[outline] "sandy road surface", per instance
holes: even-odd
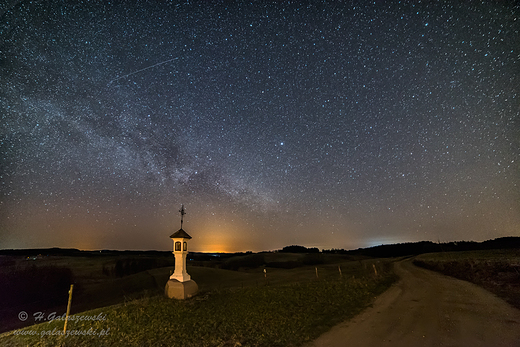
[[[397,346],[401,347],[410,346],[509,346],[520,347],[520,310],[515,309],[502,300],[478,286],[414,266],[409,259],[396,263],[395,268],[401,280],[386,292],[376,299],[373,306],[351,320],[336,326],[306,347],[337,346]]]

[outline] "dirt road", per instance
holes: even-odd
[[[306,347],[337,346],[400,346],[487,346],[491,347],[502,346],[520,347],[520,311],[512,307],[494,295],[475,285],[414,266],[409,260],[396,263],[395,268],[401,280],[378,298],[371,307],[350,321],[340,324],[321,336]]]

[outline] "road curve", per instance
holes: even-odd
[[[492,347],[503,346],[520,347],[520,310],[514,308],[493,294],[471,283],[459,280],[414,266],[410,259],[395,264],[395,271],[401,277],[400,281],[375,300],[373,306],[351,320],[338,325],[305,347],[316,347],[353,346],[357,347],[372,346],[472,346],[486,346]]]

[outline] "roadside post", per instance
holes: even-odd
[[[73,290],[73,284],[71,284],[69,292],[69,296],[67,308],[65,321],[64,326],[63,335],[67,334],[66,333],[67,324],[68,318],[70,311],[71,302]]]

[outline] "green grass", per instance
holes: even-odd
[[[162,295],[173,266],[169,266],[151,269],[122,277],[108,276],[102,271],[104,267],[113,267],[118,260],[133,259],[141,260],[150,258],[146,256],[133,257],[100,255],[87,257],[67,256],[47,256],[39,257],[35,260],[29,260],[25,257],[12,257],[13,261],[0,268],[0,275],[15,272],[34,267],[38,268],[53,267],[70,269],[73,273],[75,280],[73,301],[71,313],[75,314],[101,307],[118,304],[147,295]],[[266,284],[262,265],[255,268],[240,266],[239,272],[216,268],[226,260],[209,262],[212,267],[191,266],[188,261],[188,272],[197,282],[201,291],[208,291],[257,286]],[[55,304],[50,303],[47,295],[34,295],[27,298],[27,302],[22,305],[9,305],[0,310],[0,333],[34,324],[32,313],[40,311],[64,313],[66,309],[68,285],[66,285],[62,300],[58,300]],[[320,279],[338,278],[338,266],[341,266],[343,272],[349,276],[361,276],[372,268],[372,262],[383,269],[386,263],[382,260],[323,254],[324,263],[317,265]],[[314,266],[305,266],[301,266],[290,270],[266,266],[268,282],[272,286],[308,282],[316,279]],[[260,253],[234,257],[241,264],[240,259],[251,257],[264,257],[267,262],[279,262],[305,259],[305,254],[275,253]],[[21,322],[17,316],[21,309],[29,312],[29,319]],[[168,257],[161,256],[156,258],[158,265],[168,261]],[[41,301],[34,302],[33,298],[37,298]],[[36,285],[35,290],[42,292]],[[9,301],[9,292],[5,299]],[[197,265],[202,262],[192,262]]]
[[[92,346],[297,346],[314,339],[334,325],[359,313],[379,294],[386,290],[396,279],[386,263],[377,271],[385,275],[373,276],[372,267],[359,263],[355,269],[363,274],[355,280],[346,268],[342,270],[345,275],[340,279],[337,266],[322,269],[323,278],[317,279],[311,268],[299,269],[303,272],[289,270],[267,271],[274,282],[285,274],[289,278],[295,279],[304,275],[315,278],[283,285],[271,284],[256,280],[258,273],[240,273],[241,279],[234,280],[235,286],[224,289],[202,290],[200,294],[189,300],[181,301],[168,299],[162,296],[149,296],[122,304],[85,312],[80,315],[95,315],[102,313],[106,319],[99,321],[68,322],[68,331],[109,331],[107,336],[41,336],[42,331],[63,330],[63,322],[56,321],[28,327],[20,331],[33,332],[39,336],[13,336],[12,332],[1,335],[0,345],[25,346]],[[201,276],[199,281],[194,275],[197,271],[190,272],[193,278],[208,288],[216,284],[218,276],[223,274],[232,275],[221,270],[216,273],[207,273],[206,285]],[[198,276],[211,269],[202,269]],[[247,282],[249,286],[241,284]]]

